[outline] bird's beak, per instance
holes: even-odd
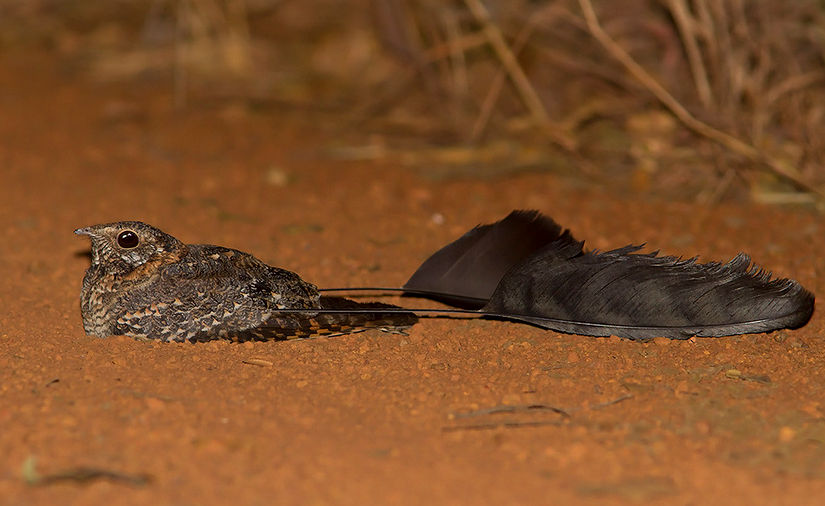
[[[91,228],[87,227],[88,228],[80,228],[75,230],[74,233],[78,235],[86,235],[93,238],[98,236],[96,234],[92,232]]]

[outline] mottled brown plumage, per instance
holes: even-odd
[[[415,323],[417,318],[411,313],[381,313],[379,309],[395,307],[377,303],[360,303],[337,297],[320,296],[316,286],[303,280],[295,273],[267,265],[248,253],[213,245],[188,245],[143,222],[126,221],[78,229],[74,233],[90,236],[92,243],[92,263],[84,278],[81,293],[81,311],[86,332],[97,337],[122,335],[166,341],[202,341],[215,339],[250,340],[285,339],[352,332],[370,327],[400,330]],[[358,311],[353,313],[327,312],[341,309]],[[304,312],[291,312],[282,310],[311,310]]]

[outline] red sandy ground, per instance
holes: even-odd
[[[403,337],[374,331],[327,339],[263,343],[158,344],[122,338],[96,339],[83,334],[78,307],[79,284],[88,265],[88,242],[71,234],[79,226],[122,219],[146,220],[185,241],[220,244],[251,252],[265,261],[294,271],[321,286],[398,285],[432,252],[478,223],[495,221],[516,208],[539,208],[599,249],[646,241],[651,250],[724,261],[744,249],[777,275],[794,277],[817,294],[825,290],[822,217],[814,212],[746,204],[702,208],[689,203],[639,201],[544,174],[523,174],[484,180],[462,178],[437,183],[386,161],[344,162],[325,156],[334,139],[296,110],[249,109],[240,102],[191,101],[187,113],[174,112],[170,83],[97,84],[45,57],[6,55],[0,59],[0,428],[0,502],[7,504],[403,504],[820,504],[825,496],[825,356],[821,313],[802,330],[681,342],[658,340],[646,343],[558,334],[514,323],[470,320],[425,320]],[[111,478],[48,481],[83,467],[152,478],[142,485]],[[542,405],[566,411],[567,416],[545,408],[490,414],[489,407]]]

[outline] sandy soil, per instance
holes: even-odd
[[[97,339],[85,335],[80,323],[78,292],[87,263],[88,242],[71,234],[74,228],[104,221],[135,219],[152,223],[186,242],[215,243],[248,251],[321,286],[398,285],[429,254],[478,223],[494,221],[516,208],[535,208],[552,216],[597,249],[645,241],[652,250],[725,261],[742,249],[779,276],[792,276],[817,294],[825,291],[822,218],[812,211],[744,204],[702,208],[690,203],[643,200],[545,174],[529,173],[481,180],[464,177],[437,181],[385,160],[347,162],[327,155],[341,139],[302,110],[193,98],[187,113],[175,112],[169,82],[118,84],[93,82],[50,58],[4,54],[0,60],[0,423],[0,502],[7,504],[560,504],[817,504],[825,494],[825,352],[821,312],[802,330],[681,342],[658,340],[646,343],[558,334],[508,322],[426,319],[404,337],[373,331],[335,338],[263,343],[152,344],[123,338]],[[349,130],[345,139],[367,143]]]

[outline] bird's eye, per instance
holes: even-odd
[[[134,232],[130,230],[127,230],[120,233],[117,238],[118,245],[122,248],[127,249],[131,249],[137,247],[140,241],[138,235]]]

